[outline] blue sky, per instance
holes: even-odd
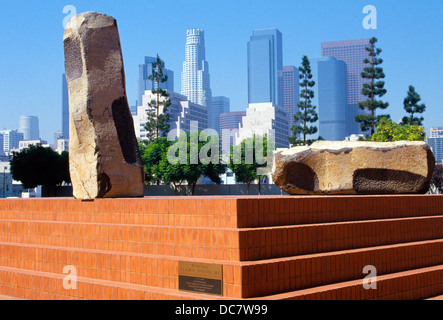
[[[387,94],[382,98],[391,104],[387,111],[395,121],[404,116],[403,101],[410,84],[414,85],[427,107],[424,123],[427,131],[433,126],[443,126],[443,58],[443,1],[429,0],[372,0],[274,0],[129,0],[125,1],[109,0],[87,0],[16,1],[0,0],[0,7],[0,97],[0,128],[17,129],[19,115],[36,115],[40,119],[40,136],[52,144],[54,131],[61,130],[61,76],[64,71],[63,36],[63,19],[68,15],[62,11],[66,5],[74,5],[78,13],[92,10],[108,14],[117,19],[123,51],[129,105],[135,104],[138,64],[143,63],[143,57],[159,55],[165,60],[167,68],[175,72],[175,91],[180,91],[180,79],[185,52],[186,29],[194,27],[204,29],[206,40],[206,58],[209,63],[213,95],[225,95],[231,99],[231,111],[244,110],[247,106],[247,42],[254,29],[277,27],[283,34],[283,65],[300,65],[302,55],[317,57],[321,55],[321,42],[376,37],[383,54]],[[367,5],[374,5],[377,9],[377,30],[367,30],[362,27],[363,9]]]

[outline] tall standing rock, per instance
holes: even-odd
[[[134,127],[126,96],[124,68],[121,47],[116,20],[109,16],[95,12],[86,12],[72,18],[66,27],[64,35],[65,69],[68,85],[70,117],[70,171],[73,188],[74,197],[80,199],[127,197],[141,197],[144,192],[144,171],[135,134]]]

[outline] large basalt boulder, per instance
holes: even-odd
[[[109,16],[95,12],[86,12],[72,18],[66,27],[64,36],[65,68],[68,85],[70,117],[70,171],[73,188],[74,198],[87,199],[115,197],[141,197],[144,192],[144,173],[142,161],[139,152],[132,119],[126,96],[124,68],[120,42],[116,20]]]
[[[276,185],[289,194],[391,194],[414,193],[426,193],[429,188],[435,164],[435,159],[429,146],[425,142],[407,141],[380,143],[375,142],[343,141],[345,142],[319,141],[308,147],[301,146],[277,152],[274,159],[272,177]]]

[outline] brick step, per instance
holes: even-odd
[[[280,293],[357,279],[362,279],[367,275],[363,273],[364,267],[370,265],[375,267],[378,275],[426,267],[443,264],[443,239],[375,247],[301,256],[236,263],[228,261],[199,260],[199,262],[223,264],[223,288],[225,296],[236,298],[247,298]],[[10,243],[0,243],[1,249],[0,266],[62,274],[64,266],[71,265],[76,267],[77,275],[83,277],[173,289],[178,289],[178,261],[184,259],[171,256],[148,255],[92,250],[30,245],[21,245]],[[196,261],[189,258],[185,261]]]
[[[0,267],[0,294],[20,298],[34,300],[76,299],[99,300],[164,300],[168,299],[181,300],[205,300],[222,299],[222,297],[190,293],[174,290],[160,289],[144,286],[77,277],[77,289],[67,290],[63,288],[63,275],[10,268]],[[365,289],[361,279],[280,294],[259,297],[251,300],[383,300],[410,300],[429,299],[443,293],[443,265],[378,276],[376,280],[376,289]]]
[[[25,244],[7,243],[0,243],[0,266],[63,275],[63,269],[67,266],[74,266],[78,276],[82,277],[135,284],[168,289],[178,289],[178,261],[199,262],[213,264],[223,264],[223,286],[224,296],[241,297],[241,266],[239,262],[225,261],[215,261],[208,259],[201,259],[156,255],[148,255],[135,253],[115,252],[96,250]]]
[[[150,226],[106,224],[9,220],[0,220],[0,242],[12,242],[26,244],[44,245],[127,252],[133,253],[163,255],[209,259],[216,260],[249,261],[351,249],[443,238],[443,216],[425,216],[420,217],[346,222],[261,228],[248,228],[244,229],[158,226]]]
[[[365,289],[362,280],[356,280],[312,288],[275,295],[263,296],[256,299],[271,300],[418,300],[427,299],[443,293],[443,265],[418,269],[378,276],[376,280],[376,289]]]
[[[240,261],[249,261],[300,255],[338,251],[401,243],[439,239],[443,238],[443,216],[429,216],[425,217],[401,218],[393,219],[373,220],[304,225],[281,227],[262,228],[240,229],[239,243],[240,251]]]
[[[3,295],[0,295],[0,301],[11,300],[24,300],[19,298],[7,296]]]
[[[364,196],[222,196],[168,197],[147,197],[139,199],[97,199],[93,201],[83,201],[70,198],[44,199],[8,199],[0,201],[0,220],[18,219],[23,220],[57,221],[91,223],[102,223],[175,226],[188,227],[197,226],[215,228],[246,228],[306,224],[407,217],[439,215],[443,215],[443,196],[439,195],[428,196],[418,195],[366,195]]]
[[[176,300],[210,300],[216,298],[222,298],[209,295],[184,292],[176,290],[162,289],[146,286],[130,284],[119,282],[107,281],[82,277],[77,277],[76,289],[65,289],[63,286],[65,275],[4,267],[0,266],[0,295],[31,300],[167,300],[171,299]],[[68,281],[68,285],[72,284]]]

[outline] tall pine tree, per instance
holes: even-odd
[[[312,100],[314,97],[314,92],[312,89],[315,85],[315,81],[312,81],[312,76],[310,62],[307,56],[303,56],[302,60],[302,64],[299,68],[300,87],[302,88],[300,95],[301,100],[298,105],[299,111],[294,116],[294,121],[295,125],[291,128],[293,136],[289,138],[290,143],[297,144],[307,145],[308,141],[307,136],[317,133],[318,129],[316,126],[309,126],[310,123],[315,123],[318,119],[318,115],[316,111],[316,106],[312,106]],[[303,134],[303,141],[298,137]]]
[[[150,108],[147,113],[147,122],[145,126],[147,133],[148,143],[151,143],[160,137],[166,135],[169,128],[168,122],[170,117],[167,111],[168,108],[171,104],[169,97],[169,95],[166,90],[160,88],[160,84],[165,82],[168,80],[168,76],[163,73],[165,66],[164,62],[160,58],[158,54],[155,62],[152,63],[152,73],[148,78],[155,83],[155,90],[152,90],[152,94],[156,97],[148,103]]]
[[[410,116],[407,116],[402,119],[403,124],[411,125],[415,125],[422,126],[424,118],[422,117],[415,117],[414,115],[418,113],[419,114],[423,113],[426,109],[425,104],[418,104],[421,100],[420,95],[416,92],[414,87],[410,84],[407,96],[404,100],[404,108],[406,112],[410,114]]]
[[[359,123],[362,131],[366,131],[371,130],[371,135],[374,134],[378,122],[383,118],[389,119],[390,115],[380,115],[376,116],[376,109],[386,109],[389,105],[389,103],[385,103],[380,100],[377,100],[376,97],[381,97],[385,95],[387,91],[384,87],[385,82],[379,79],[385,79],[385,74],[383,73],[383,69],[379,66],[384,61],[378,57],[382,51],[381,49],[376,47],[377,38],[370,39],[370,45],[366,49],[369,53],[369,58],[364,58],[364,63],[368,65],[361,74],[362,78],[371,80],[367,83],[364,83],[361,93],[368,98],[367,100],[359,103],[358,106],[361,110],[369,111],[369,114],[360,114],[355,117],[355,121]]]

